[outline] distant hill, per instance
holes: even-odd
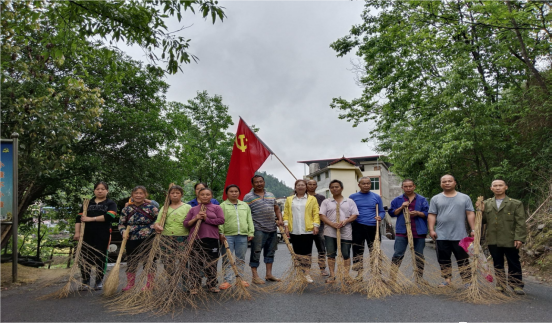
[[[267,191],[272,193],[278,198],[289,196],[293,193],[293,189],[289,187],[282,181],[272,175],[265,172],[256,172],[256,174],[263,176],[265,180],[265,188]]]

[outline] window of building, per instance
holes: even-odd
[[[379,178],[372,178],[370,179],[371,181],[371,190],[378,190],[380,189],[379,184],[380,184],[379,182]]]
[[[326,171],[325,174],[325,179],[328,179],[329,177],[329,171]]]
[[[317,182],[320,182],[321,179],[320,175],[317,175]]]
[[[329,190],[326,190],[325,193],[325,197],[328,198],[330,197],[330,193]]]

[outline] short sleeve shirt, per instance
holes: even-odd
[[[340,221],[346,220],[353,215],[358,215],[359,212],[355,203],[352,199],[344,198],[340,204]],[[329,198],[324,200],[321,205],[320,211],[319,213],[326,216],[331,222],[336,222],[336,206],[337,202],[333,198]],[[347,225],[340,229],[341,237],[344,240],[352,240],[352,227],[350,222]],[[336,238],[336,229],[328,225],[324,225],[324,235],[331,237]]]
[[[275,197],[272,193],[265,191],[262,196],[255,194],[253,190],[248,193],[244,197],[243,201],[247,203],[250,207],[255,230],[259,231],[268,232],[276,232],[276,216],[274,206],[278,204]]]
[[[471,199],[468,195],[458,192],[455,197],[448,197],[441,193],[432,197],[428,213],[436,214],[436,225],[435,230],[437,234],[437,240],[448,240],[459,241],[468,236],[467,235],[465,223],[466,219],[466,211],[474,211]]]

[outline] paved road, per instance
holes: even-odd
[[[155,316],[147,315],[125,316],[105,310],[99,291],[92,294],[77,295],[61,300],[36,300],[36,296],[46,294],[56,288],[37,290],[33,284],[16,289],[2,292],[1,299],[1,322],[22,321],[93,322],[120,321],[209,321],[224,322],[235,321],[239,322],[300,321],[322,322],[335,321],[399,321],[418,322],[448,321],[459,322],[482,321],[507,322],[552,322],[552,287],[532,282],[526,282],[527,295],[512,303],[495,305],[477,305],[457,302],[442,296],[433,295],[427,296],[397,295],[380,300],[368,299],[362,295],[347,295],[323,293],[317,288],[308,289],[301,295],[280,294],[276,293],[246,301],[237,302],[233,301],[215,305],[208,309],[194,312],[189,311],[173,316]],[[289,254],[285,246],[281,244],[276,256],[275,274],[281,274],[288,266]],[[383,248],[389,257],[392,252],[393,241],[383,241]],[[427,246],[425,253],[428,261],[435,261],[435,251]]]

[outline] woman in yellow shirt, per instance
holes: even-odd
[[[319,208],[317,200],[314,196],[307,194],[307,182],[302,179],[296,181],[294,186],[295,190],[295,194],[286,199],[283,218],[285,227],[285,232],[290,238],[295,254],[301,256],[302,267],[304,267],[305,277],[308,283],[314,282],[308,273],[311,266],[311,254],[313,246],[314,238],[318,233],[320,223],[319,214]]]

